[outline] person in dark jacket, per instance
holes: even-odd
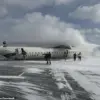
[[[44,53],[44,58],[47,62],[47,64],[51,64],[51,53],[50,52],[45,54]]]
[[[64,59],[66,60],[68,56],[68,50],[64,52]]]
[[[47,58],[48,55],[47,54],[43,54],[44,56],[44,58],[48,65],[48,56]]]
[[[74,53],[73,56],[74,61],[76,61],[76,57],[77,57],[76,53]]]
[[[81,51],[78,55],[78,59],[81,61],[82,56],[81,58],[82,55],[81,54]]]
[[[50,65],[51,63],[51,53],[49,51],[48,55],[48,59]]]
[[[21,48],[21,52],[23,56],[23,59],[25,59],[27,53],[26,52],[23,48]]]

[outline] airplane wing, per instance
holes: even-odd
[[[71,48],[68,44],[67,46],[63,45],[59,45],[52,48],[61,49],[71,49]]]
[[[4,52],[6,53],[1,55],[8,59],[12,57],[18,57],[16,55],[19,53],[15,51],[17,50],[13,51],[11,51],[7,50],[7,52]],[[19,54],[25,56],[27,53],[22,47],[21,50],[21,54]]]
[[[16,53],[10,53],[3,55],[4,57],[9,58],[16,55]]]

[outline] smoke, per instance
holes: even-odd
[[[82,45],[86,43],[82,35],[81,34],[80,30],[74,28],[74,25],[67,23],[63,22],[58,18],[53,16],[47,15],[44,16],[40,13],[31,13],[33,14],[28,14],[23,18],[25,19],[21,19],[18,21],[16,23],[11,29],[11,33],[14,33],[7,36],[7,39],[11,39],[12,41],[23,42],[31,42],[37,44],[48,44],[48,45],[52,44],[59,45],[59,44],[66,45],[68,45],[66,44],[74,46],[81,45]]]
[[[99,57],[100,57],[100,46],[96,46],[94,49],[93,47],[92,56]]]

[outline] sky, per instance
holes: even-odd
[[[100,44],[100,0],[0,0],[0,42],[4,41],[5,40],[9,42],[32,42],[37,44],[38,43],[47,43],[52,44],[50,43],[67,44],[73,45],[80,44],[84,44],[84,41],[88,41],[93,43]]]

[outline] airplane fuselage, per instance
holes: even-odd
[[[67,50],[69,49],[61,49],[47,48],[35,47],[0,47],[0,55],[5,56],[3,55],[8,55],[8,58],[14,60],[15,59],[19,60],[23,59],[23,55],[21,53],[21,49],[23,48],[24,49],[26,53],[25,58],[25,60],[40,60],[44,59],[44,54],[48,53],[49,51],[51,54],[51,58],[54,59],[60,59],[64,58],[64,53],[69,51]],[[18,53],[16,55],[12,55],[10,54],[14,54],[16,49],[18,49]]]
[[[24,48],[22,49],[26,52],[25,59],[26,60],[44,60],[44,54],[48,53],[49,51],[51,54],[51,59],[65,59],[67,52],[68,54],[66,59],[72,58],[74,53],[78,53],[77,54],[80,52],[73,49],[59,48],[61,49],[56,48],[58,49],[53,48],[49,48],[35,47],[2,47],[1,45],[0,50],[0,54],[3,58],[4,57],[5,60],[23,60],[23,56],[21,52],[22,52],[21,49]],[[15,52],[17,48],[18,52],[16,55]]]

